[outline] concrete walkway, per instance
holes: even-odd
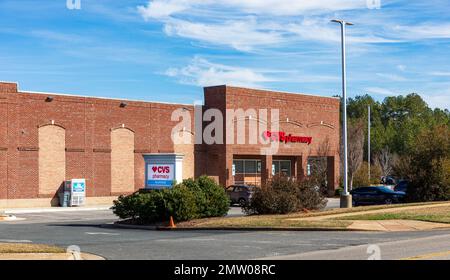
[[[450,228],[450,224],[438,223],[421,221],[411,220],[356,220],[351,222],[353,223],[346,229],[356,230],[373,231],[411,231],[428,230]],[[422,205],[399,207],[388,209],[383,209],[337,214],[300,218],[292,218],[286,220],[299,221],[310,221],[333,220],[338,220],[344,217],[385,213],[389,213],[433,208],[438,207],[450,207],[450,202],[445,202],[428,205]]]
[[[354,230],[377,231],[386,231],[390,232],[403,231],[412,231],[429,230],[450,228],[450,224],[437,223],[420,221],[410,220],[385,220],[375,221],[354,221],[351,225],[346,228]]]
[[[297,221],[301,220],[306,221],[315,221],[327,219],[337,219],[342,217],[346,217],[350,216],[375,214],[384,213],[391,213],[401,211],[417,210],[422,209],[427,209],[437,207],[450,207],[450,202],[444,202],[442,203],[431,204],[425,205],[407,206],[399,207],[384,209],[371,210],[363,211],[358,211],[345,213],[325,215],[314,216],[310,217],[294,218],[286,219],[288,220]]]

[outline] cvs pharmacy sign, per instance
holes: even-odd
[[[149,163],[147,167],[147,187],[153,188],[154,187],[158,188],[161,187],[171,187],[173,183],[175,175],[174,165],[172,164],[153,164]]]

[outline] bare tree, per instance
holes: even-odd
[[[382,171],[382,175],[385,177],[391,175],[392,171],[393,171],[394,161],[394,156],[390,151],[389,147],[387,146],[386,146],[376,155],[375,160],[376,162],[380,167]]]
[[[328,192],[328,186],[327,177],[328,173],[327,158],[331,149],[331,145],[328,135],[319,145],[316,151],[318,157],[313,157],[311,162],[311,166],[313,173],[317,181],[320,186],[321,193],[327,196]]]
[[[354,123],[349,123],[348,128],[348,177],[349,189],[352,190],[353,188],[353,177],[360,167],[363,161],[364,147],[364,126],[362,121]]]

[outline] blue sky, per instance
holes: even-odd
[[[226,84],[329,96],[340,94],[340,41],[338,25],[328,22],[333,18],[343,18],[356,24],[348,29],[348,91],[350,96],[368,93],[380,101],[387,96],[417,92],[432,106],[450,109],[450,4],[448,0],[413,1],[381,0],[379,5],[368,4],[366,0],[325,0],[321,1],[279,0],[140,0],[81,0],[81,10],[67,8],[66,0],[0,0],[0,80],[19,82],[21,90],[43,91],[96,96],[188,103],[203,99],[202,86]]]

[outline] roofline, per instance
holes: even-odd
[[[327,96],[323,96],[321,95],[304,93],[292,92],[277,90],[268,89],[260,88],[254,88],[230,85],[224,84],[225,85],[209,86],[204,88],[208,88],[223,87],[230,88],[234,88],[243,89],[256,90],[269,92],[276,93],[290,94],[295,95],[299,95],[316,97],[334,99],[339,99],[340,101],[340,97]]]
[[[58,93],[48,92],[32,91],[18,90],[18,93],[40,94],[43,95],[54,95],[58,96],[75,97],[87,98],[96,99],[106,100],[123,101],[135,102],[148,103],[152,103],[170,105],[194,106],[194,104],[176,103],[160,101],[143,100],[135,99],[120,98],[104,97],[92,96],[84,95],[70,94]]]

